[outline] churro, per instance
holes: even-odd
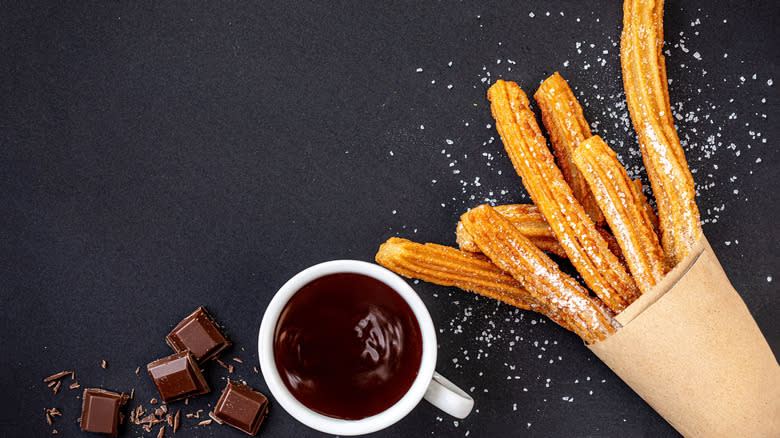
[[[638,297],[639,291],[634,281],[618,258],[609,249],[607,243],[574,195],[556,166],[533,114],[528,107],[528,99],[516,83],[499,80],[487,91],[497,129],[501,136],[508,154],[527,191],[552,229],[568,257],[585,282],[610,309],[618,313]]]
[[[626,98],[633,125],[637,133],[644,162],[657,203],[662,245],[670,261],[675,264],[684,258],[694,244],[702,235],[699,212],[695,200],[695,185],[675,128],[669,98],[664,56],[662,52],[663,40],[663,1],[626,0],[623,6],[624,14],[620,57]]]
[[[548,133],[556,159],[558,165],[566,181],[592,221],[598,224],[604,224],[604,217],[588,185],[573,161],[572,154],[575,148],[584,140],[591,137],[591,131],[581,107],[568,84],[556,71],[542,83],[534,95],[535,100],[539,106],[543,123]]]
[[[422,244],[400,238],[392,237],[381,245],[375,257],[377,263],[401,275],[445,286],[452,286],[509,304],[518,308],[540,312],[565,328],[571,330],[566,321],[562,319],[556,309],[538,301],[524,289],[517,280],[499,268],[483,255],[466,252],[451,247],[430,243]]]
[[[632,275],[642,293],[646,292],[661,280],[667,270],[666,258],[653,228],[652,221],[647,212],[646,201],[640,195],[634,182],[629,178],[625,169],[618,160],[615,152],[598,136],[593,136],[580,144],[574,151],[572,156],[573,160],[586,180],[620,247]]]
[[[656,234],[658,234],[659,230],[659,223],[658,218],[655,211],[649,202],[644,192],[644,187],[640,179],[638,177],[632,181],[636,195],[641,201],[642,206],[650,219],[651,223]],[[660,236],[659,239],[660,242]]]
[[[571,277],[562,272],[556,264],[514,227],[510,221],[488,205],[481,205],[460,216],[464,226],[484,253],[500,268],[509,273],[520,282],[533,298],[558,311],[561,317],[575,333],[588,343],[593,343],[603,339],[618,329],[620,325],[613,318],[612,313],[600,302],[590,296],[587,290]]]
[[[493,207],[505,217],[525,236],[535,245],[544,251],[547,251],[561,257],[566,257],[566,253],[557,241],[553,232],[536,206],[532,204],[508,204]],[[480,252],[479,248],[463,226],[462,222],[458,222],[456,229],[456,234],[457,242],[461,250],[472,252]]]
[[[507,204],[494,206],[497,211],[512,222],[515,227],[535,245],[542,250],[563,258],[567,258],[567,254],[556,238],[552,230],[536,206],[532,204]],[[479,248],[459,221],[456,228],[456,240],[461,250],[472,252],[480,252]],[[597,227],[598,231],[606,241],[611,252],[623,262],[623,257],[619,245],[613,236],[605,229]]]

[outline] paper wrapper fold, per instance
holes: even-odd
[[[589,348],[638,394],[685,437],[780,437],[780,367],[769,346],[741,298],[731,285],[706,239],[702,238],[688,257],[666,276],[662,282],[616,317],[623,326],[617,333]]]

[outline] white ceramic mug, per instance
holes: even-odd
[[[437,344],[435,329],[429,313],[423,302],[406,281],[394,273],[378,265],[356,260],[335,260],[315,265],[300,272],[285,283],[274,296],[267,308],[262,320],[258,342],[259,361],[265,381],[276,400],[284,409],[300,422],[319,431],[337,435],[359,435],[378,431],[395,423],[405,416],[424,398],[440,409],[457,418],[465,418],[471,411],[475,402],[469,395],[436,372]],[[307,284],[318,278],[335,273],[357,273],[377,279],[396,291],[407,303],[415,315],[422,336],[422,355],[417,376],[404,396],[392,406],[378,414],[358,420],[344,420],[320,414],[308,408],[294,397],[282,381],[275,363],[274,354],[274,339],[277,323],[281,313],[292,296]]]

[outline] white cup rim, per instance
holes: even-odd
[[[430,314],[421,299],[406,281],[394,273],[376,264],[355,260],[333,260],[312,266],[300,272],[287,281],[273,297],[264,314],[261,324],[258,340],[258,355],[263,376],[270,391],[281,406],[301,423],[319,431],[336,435],[357,435],[371,433],[385,428],[395,423],[407,415],[422,399],[429,385],[435,369],[437,350],[436,334]],[[381,413],[358,420],[346,420],[330,417],[316,412],[305,406],[292,395],[283,382],[276,367],[273,349],[274,334],[280,314],[292,296],[304,286],[317,278],[336,273],[353,273],[365,275],[381,281],[397,292],[409,305],[415,316],[421,332],[422,342],[422,351],[420,367],[417,376],[404,396],[396,403]]]

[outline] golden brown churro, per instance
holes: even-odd
[[[527,191],[552,229],[568,257],[585,282],[610,309],[618,313],[638,297],[639,291],[634,281],[620,261],[609,249],[608,245],[575,197],[556,166],[533,114],[528,107],[528,99],[516,83],[499,80],[487,91],[498,132],[501,136],[508,154]]]
[[[640,179],[638,178],[633,180],[633,184],[635,193],[637,197],[641,200],[643,206],[647,214],[651,221],[654,231],[658,236],[659,228],[659,223],[658,218],[654,209],[649,203],[648,199],[644,193],[644,187]],[[668,262],[668,255],[667,260]],[[659,239],[660,242],[660,236]]]
[[[461,220],[480,248],[498,267],[509,273],[522,284],[532,297],[559,312],[561,317],[575,333],[588,343],[593,343],[603,339],[618,329],[620,325],[612,318],[612,313],[596,299],[590,297],[589,293],[572,278],[561,271],[555,263],[517,230],[509,221],[488,205],[482,205],[467,212],[461,216]]]
[[[618,243],[639,289],[644,293],[658,283],[667,271],[666,258],[647,212],[646,202],[637,192],[635,183],[629,178],[625,169],[618,160],[615,152],[598,136],[594,136],[581,143],[573,153],[573,160],[586,180]]]
[[[592,221],[598,224],[604,224],[604,217],[595,200],[585,180],[572,160],[572,153],[581,142],[591,136],[591,130],[583,114],[582,109],[567,82],[556,72],[542,83],[534,95],[536,101],[540,109],[543,123],[548,133],[556,159],[566,181]]]
[[[630,115],[639,140],[644,162],[658,207],[662,244],[668,258],[674,264],[683,259],[694,244],[702,235],[699,212],[695,200],[695,186],[674,126],[668,92],[664,57],[662,53],[663,39],[663,0],[626,0],[623,5],[624,15],[621,42],[621,62],[624,87]]]
[[[563,248],[558,242],[552,230],[536,206],[532,204],[507,204],[494,206],[497,211],[512,222],[515,227],[535,245],[542,250],[563,258],[568,258]],[[456,240],[461,250],[472,252],[480,252],[479,248],[459,221],[456,228]],[[613,236],[605,229],[598,227],[596,228],[608,244],[608,248],[623,262],[623,257],[619,245]]]
[[[561,319],[557,311],[538,301],[525,290],[515,278],[501,270],[485,256],[466,252],[450,247],[430,243],[422,244],[399,238],[392,237],[381,245],[375,257],[377,263],[401,275],[445,286],[453,286],[504,302],[518,308],[536,311],[544,314],[560,325],[570,330],[566,321]]]
[[[493,207],[505,217],[525,236],[535,245],[544,251],[547,251],[561,257],[566,257],[566,253],[557,241],[553,232],[536,206],[532,204],[507,204]],[[463,226],[462,222],[459,222],[456,229],[456,234],[457,242],[461,250],[473,252],[480,252],[479,248],[468,233]]]

